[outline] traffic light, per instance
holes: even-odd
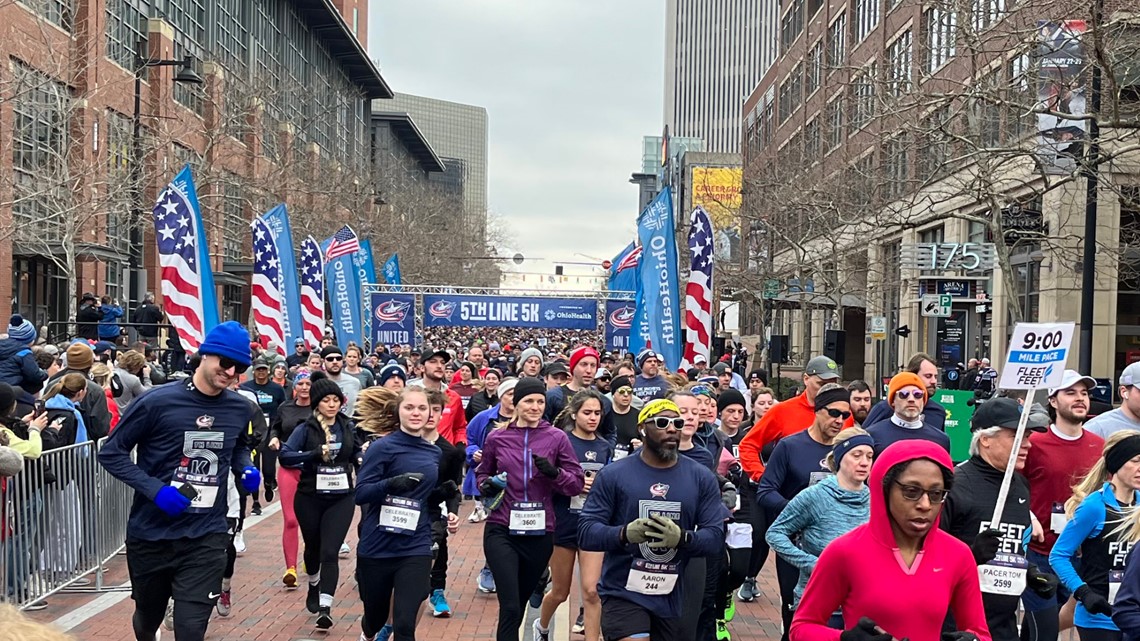
[[[895,330],[896,335],[905,338],[909,337],[912,331],[907,325],[903,325]]]

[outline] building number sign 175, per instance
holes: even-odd
[[[945,242],[943,243],[922,243],[902,246],[900,254],[900,264],[901,268],[938,271],[955,271],[962,270],[969,271],[992,270],[995,262],[996,248],[993,243],[955,243]]]

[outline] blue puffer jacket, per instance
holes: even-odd
[[[28,345],[12,339],[2,339],[0,343],[0,381],[23,389],[31,394],[35,394],[41,391],[44,382],[48,376],[46,372],[39,368]]]
[[[106,304],[101,306],[100,311],[102,316],[98,326],[98,335],[101,340],[109,340],[113,341],[119,337],[120,333],[120,328],[118,324],[118,319],[124,316],[122,308],[116,305],[108,305]]]

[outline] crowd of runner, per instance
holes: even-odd
[[[940,373],[932,358],[918,353],[890,383],[878,404],[863,381],[842,382],[837,363],[821,355],[804,364],[799,393],[780,401],[762,368],[748,371],[732,359],[673,374],[654,351],[609,355],[571,335],[541,342],[534,334],[508,333],[495,340],[459,333],[433,333],[428,347],[341,348],[330,339],[312,353],[301,343],[287,358],[257,347],[240,324],[225,323],[212,330],[180,379],[155,385],[143,350],[142,377],[98,455],[100,464],[135,490],[126,546],[135,604],[134,635],[147,641],[165,624],[179,640],[203,640],[211,617],[233,614],[232,577],[263,570],[239,567],[244,517],[279,496],[283,513],[280,582],[323,630],[337,625],[342,613],[360,613],[360,640],[415,640],[421,616],[448,617],[448,538],[462,527],[482,528],[484,565],[476,586],[499,601],[495,639],[518,641],[528,604],[538,613],[526,639],[551,641],[556,611],[572,598],[580,606],[571,632],[589,640],[729,640],[737,603],[762,597],[756,577],[774,555],[784,639],[862,641],[1051,641],[1074,625],[1082,641],[1131,640],[1140,630],[1140,564],[1129,551],[1140,535],[1140,363],[1120,375],[1121,407],[1091,418],[1093,379],[1070,370],[1040,405],[1002,392],[975,407],[967,460],[952,461],[946,409],[934,400]],[[88,375],[98,349],[79,342],[65,350],[66,372],[50,390],[48,407],[72,422],[64,442],[80,442],[103,435],[84,401],[109,397]],[[10,408],[0,441],[33,461],[49,441],[44,417]],[[359,513],[354,595],[337,593],[348,530]],[[1016,467],[999,523],[990,523],[1010,461]],[[1011,457],[1021,412],[1029,412],[1026,437]],[[124,373],[138,365],[127,350],[116,357]]]

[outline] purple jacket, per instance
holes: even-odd
[[[567,496],[577,496],[584,487],[584,473],[568,438],[564,432],[544,420],[535,428],[521,428],[512,423],[508,427],[489,432],[485,437],[481,462],[476,470],[476,484],[481,485],[486,478],[507,471],[507,487],[502,504],[488,516],[487,522],[508,526],[510,506],[513,502],[543,502],[546,514],[546,532],[553,532],[555,527],[553,496],[554,492]],[[550,460],[559,471],[558,477],[551,479],[539,472],[532,462],[532,455],[542,456]]]

